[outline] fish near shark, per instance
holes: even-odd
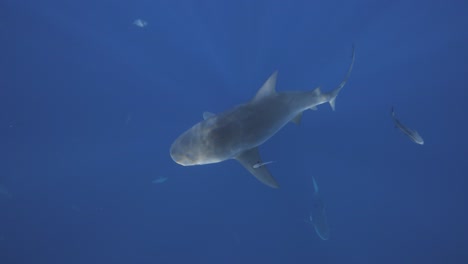
[[[268,164],[270,164],[274,162],[275,161],[266,161],[268,162],[263,162],[254,164],[252,167],[255,169],[259,168]]]
[[[203,115],[204,120],[196,124],[178,137],[172,144],[170,150],[170,155],[175,162],[183,166],[201,165],[221,162],[230,159],[235,159],[261,182],[272,188],[279,188],[278,183],[271,175],[266,166],[257,166],[263,163],[259,155],[258,146],[264,143],[289,122],[300,124],[303,111],[310,109],[315,109],[318,105],[329,103],[332,109],[335,110],[335,99],[348,80],[354,64],[355,54],[353,45],[351,64],[344,79],[336,88],[329,92],[322,92],[320,87],[310,91],[298,91],[280,92],[276,91],[277,71],[272,74],[249,102],[244,103],[217,115],[206,111]]]
[[[308,223],[312,223],[317,234],[322,240],[328,240],[330,236],[330,232],[328,224],[327,217],[325,211],[326,206],[319,192],[318,186],[314,178],[312,177],[314,187],[313,200],[312,198],[313,203],[312,212],[310,213]]]
[[[151,182],[154,184],[161,184],[167,181],[168,178],[166,177],[159,177],[155,179]]]
[[[421,145],[425,144],[423,139],[416,130],[413,130],[409,128],[404,125],[397,119],[395,115],[394,108],[392,107],[391,111],[392,119],[396,128],[397,128],[400,130],[406,135],[415,143]]]

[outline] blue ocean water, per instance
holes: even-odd
[[[439,263],[468,263],[467,193],[468,153],[466,111],[468,64],[468,3],[461,1],[277,1],[193,1],[114,1],[2,0],[0,7],[0,263]],[[203,111],[218,113],[249,100],[273,71],[279,70],[277,91],[310,90],[320,85],[323,91],[329,91],[340,83],[351,60],[351,46],[356,46],[356,61],[349,81],[338,97],[335,112],[325,103],[316,111],[305,111],[301,125],[288,124],[261,147],[260,152],[265,161],[275,160],[267,166],[282,188],[272,189],[260,183],[234,160],[205,166],[184,167],[173,162],[169,154],[171,143],[184,131],[201,120]],[[307,222],[312,205],[312,175],[316,179],[325,203],[330,233],[330,240],[321,240]],[[402,123],[419,131],[426,143],[422,146],[415,144],[393,126],[390,114],[392,105]],[[132,24],[136,19],[147,21],[146,28]]]

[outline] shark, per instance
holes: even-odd
[[[203,120],[181,134],[172,144],[170,148],[170,155],[173,161],[183,166],[203,165],[221,162],[232,159],[236,160],[258,180],[269,187],[278,188],[279,184],[269,171],[267,166],[262,160],[259,153],[258,147],[264,143],[290,122],[300,124],[303,112],[309,109],[316,110],[318,105],[328,103],[335,111],[335,102],[338,95],[349,79],[355,60],[355,53],[353,44],[351,64],[343,80],[336,88],[329,92],[322,92],[320,86],[311,91],[297,91],[277,92],[276,87],[278,71],[276,71],[268,78],[250,101],[236,106],[224,112],[218,114],[203,112]],[[265,164],[263,167],[257,164]]]
[[[422,145],[424,144],[424,140],[423,139],[417,131],[409,128],[402,124],[396,117],[393,106],[391,109],[391,111],[392,119],[396,128],[397,128],[400,130],[412,140],[413,142],[417,144]]]
[[[326,206],[319,192],[319,189],[314,177],[312,177],[314,187],[313,200],[312,198],[313,204],[312,211],[309,216],[309,218],[306,222],[313,224],[315,230],[318,236],[323,240],[328,240],[330,236],[330,232],[328,224],[327,217],[325,211]]]

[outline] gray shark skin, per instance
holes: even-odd
[[[309,221],[314,225],[314,228],[318,236],[323,240],[328,240],[330,236],[330,232],[328,224],[327,217],[325,211],[326,206],[319,192],[318,186],[314,178],[312,178],[314,186],[313,203],[312,211],[309,217]]]
[[[353,67],[355,55],[353,45],[352,61],[344,80],[332,92],[322,93],[319,87],[311,91],[300,91],[280,92],[276,91],[277,70],[272,74],[263,85],[252,100],[217,115],[207,112],[203,114],[204,120],[196,124],[177,138],[170,147],[170,155],[175,162],[184,166],[200,165],[216,163],[231,159],[236,159],[253,175],[261,182],[273,188],[279,188],[278,183],[271,175],[266,166],[254,166],[262,163],[257,147],[265,142],[290,121],[299,125],[303,110],[314,109],[319,105],[328,102],[333,110],[335,109],[335,99],[348,80]]]
[[[392,106],[391,113],[392,117],[395,127],[399,129],[406,135],[415,143],[421,145],[425,144],[423,139],[416,130],[413,130],[407,127],[400,122],[396,117],[394,110],[394,109]]]

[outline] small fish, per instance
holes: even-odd
[[[252,167],[255,169],[259,168],[266,165],[275,162],[273,161],[269,161],[267,162],[259,162],[253,165]]]
[[[395,125],[395,127],[399,129],[406,135],[414,142],[421,145],[425,144],[423,139],[416,130],[413,130],[409,128],[404,125],[396,118],[395,113],[393,108],[392,106],[391,112],[393,121]]]
[[[132,23],[135,25],[142,28],[147,26],[148,23],[145,21],[141,19],[137,19]]]
[[[313,224],[317,235],[323,240],[328,240],[330,236],[330,230],[328,225],[327,216],[325,210],[326,210],[326,206],[319,192],[319,189],[314,177],[312,177],[314,187],[314,191],[312,200],[313,204],[311,214],[310,212],[309,218],[306,222]]]
[[[160,184],[165,182],[165,180],[166,182],[168,178],[166,177],[160,177],[155,179],[151,182],[154,184]]]

